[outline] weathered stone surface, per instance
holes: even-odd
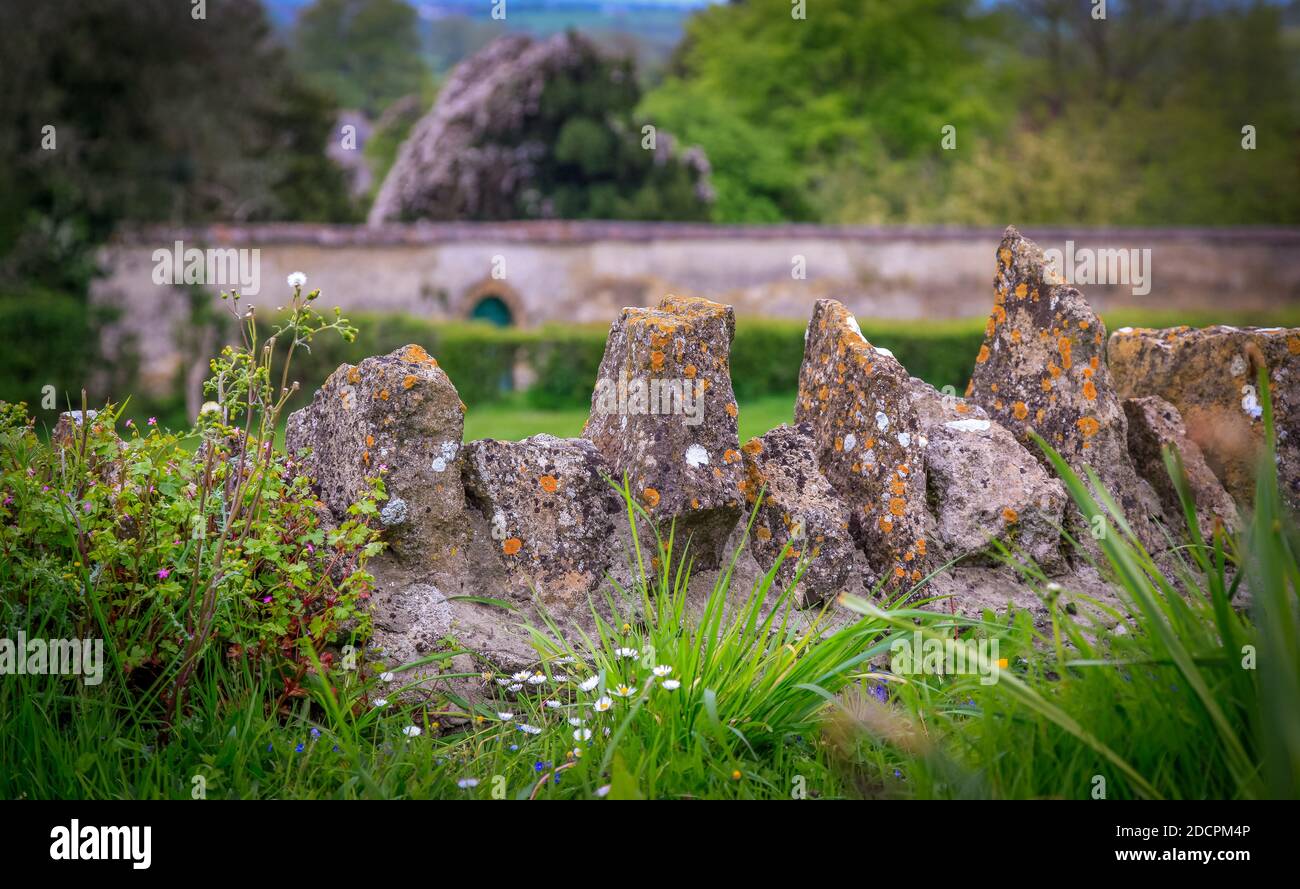
[[[1202,329],[1183,327],[1160,330],[1123,328],[1110,337],[1108,357],[1120,396],[1127,398],[1155,395],[1172,404],[1180,414],[1189,440],[1198,444],[1208,465],[1237,503],[1244,507],[1254,502],[1255,465],[1265,438],[1257,383],[1257,370],[1265,367],[1274,407],[1279,479],[1284,499],[1294,508],[1300,509],[1300,384],[1300,328],[1242,328],[1215,326]]]
[[[61,412],[51,435],[51,441],[58,447],[65,449],[79,447],[82,437],[85,432],[83,428],[83,412],[79,410]],[[88,419],[93,424],[99,413],[94,410],[86,410],[84,419]]]
[[[1066,498],[1064,488],[1003,426],[989,419],[987,412],[967,399],[938,391],[920,379],[911,378],[911,398],[920,420],[925,447],[928,505],[934,521],[929,537],[933,538],[932,561],[965,560],[968,564],[988,561],[994,539],[1034,561],[1050,575],[1066,569],[1060,546],[1060,535]]]
[[[1198,521],[1203,539],[1210,541],[1217,525],[1234,532],[1239,525],[1235,503],[1206,462],[1199,446],[1188,437],[1182,418],[1174,405],[1156,396],[1125,399],[1124,408],[1127,416],[1129,449],[1138,473],[1152,485],[1164,508],[1166,523],[1173,529],[1183,529],[1186,522],[1177,490],[1165,466],[1161,451],[1164,446],[1173,447],[1181,456],[1189,490],[1196,504]]]
[[[435,565],[453,554],[459,542],[464,496],[459,467],[464,408],[451,381],[421,346],[409,345],[386,356],[369,357],[356,366],[342,364],[318,390],[311,405],[290,415],[286,435],[286,449],[292,454],[309,447],[304,468],[314,480],[321,497],[337,519],[368,487],[367,480],[384,470],[388,499],[381,512],[391,546],[398,555]]]
[[[775,578],[783,590],[794,581],[801,560],[808,562],[794,596],[797,606],[806,607],[834,597],[849,586],[854,560],[854,543],[849,531],[849,512],[820,472],[811,426],[781,426],[747,442],[742,448],[746,477],[742,483],[749,503],[757,503],[761,492],[762,500],[754,521],[750,546],[761,569],[769,572],[789,542],[790,549]]]
[[[1036,432],[1082,476],[1085,464],[1092,467],[1122,510],[1138,537],[1149,549],[1163,549],[1163,537],[1149,519],[1160,510],[1147,488],[1140,484],[1127,450],[1126,420],[1105,361],[1105,328],[1079,291],[1065,284],[1037,246],[1009,226],[998,251],[994,304],[967,393],[1050,469],[1050,464],[1029,435]],[[1072,520],[1078,514],[1071,506]]]
[[[452,633],[453,617],[452,604],[434,584],[416,583],[390,590],[382,589],[373,602],[371,652],[389,670],[399,672],[401,685],[428,680],[438,675],[439,669],[437,663],[404,671],[396,670],[448,647],[448,640]]]
[[[822,472],[850,510],[850,531],[863,551],[871,570],[893,590],[924,577],[926,519],[924,451],[920,422],[910,394],[910,377],[889,351],[868,344],[851,313],[835,300],[818,300],[807,328],[795,413],[795,422],[810,424]]]
[[[468,506],[481,512],[489,523],[495,556],[502,562],[514,588],[508,592],[526,601],[535,594],[548,609],[587,609],[589,595],[598,589],[611,565],[616,523],[622,520],[623,502],[611,484],[609,467],[590,441],[539,435],[515,443],[487,439],[470,442],[465,446],[464,477]]]
[[[402,146],[368,214],[371,226],[388,221],[431,220],[501,220],[518,218],[522,206],[534,217],[555,217],[558,212],[551,195],[537,193],[537,173],[555,147],[538,138],[533,128],[549,113],[543,106],[543,93],[552,83],[584,84],[597,77],[607,80],[634,76],[630,68],[610,63],[596,43],[574,32],[564,32],[540,41],[522,33],[502,36],[456,66],[440,89],[435,105],[414,127]],[[703,209],[712,199],[707,159],[699,148],[677,149],[668,133],[658,131],[654,165],[678,165],[693,183]],[[626,137],[640,139],[639,133],[628,133]]]
[[[676,521],[674,559],[682,553],[681,543],[689,539],[690,553],[698,569],[714,568],[721,562],[722,548],[741,515],[742,458],[739,449],[736,400],[731,385],[728,361],[735,324],[733,309],[706,300],[668,296],[655,308],[625,308],[612,326],[598,374],[591,412],[582,434],[603,454],[616,481],[621,482],[626,475],[632,490],[666,539],[671,524]]]

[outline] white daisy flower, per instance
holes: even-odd
[[[599,682],[599,675],[595,675],[580,683],[579,687],[582,691],[589,692],[595,689]]]
[[[546,675],[540,672],[537,672],[528,677],[527,681],[529,684],[538,685],[542,684],[546,682]]]
[[[609,710],[612,706],[612,699],[607,696],[603,696],[594,703],[594,709],[598,712],[604,712]]]
[[[578,748],[574,747],[570,754],[574,758],[581,758],[583,754],[582,748]]]
[[[386,707],[389,703],[387,699],[383,698],[378,698],[373,701],[373,706],[376,708],[381,708]]]
[[[585,741],[590,739],[592,735],[591,729],[579,728],[573,732],[574,739],[577,741]]]
[[[296,271],[287,276],[287,282],[290,287],[300,287],[305,286],[307,279],[305,273]]]
[[[412,725],[403,728],[403,734],[409,737],[417,737],[421,735],[422,731],[420,727]]]
[[[568,723],[572,726],[581,726],[583,722],[582,718],[576,717],[568,717]]]
[[[520,723],[518,726],[519,730],[527,734],[534,735],[540,734],[543,730],[542,728],[525,723]]]
[[[672,672],[672,667],[668,665],[658,665],[653,668],[653,672],[655,676],[660,677],[666,676]]]
[[[554,681],[561,683],[569,681],[570,678],[567,674],[557,673],[553,675]]]
[[[552,709],[561,707],[562,705],[560,701],[552,699],[544,701],[544,705],[547,707]]]
[[[610,690],[611,694],[624,698],[632,696],[636,690],[630,687],[625,684],[621,684]]]
[[[381,681],[386,682],[392,682],[394,678],[394,674],[390,670],[385,672],[381,673],[379,677]]]
[[[629,659],[637,657],[639,653],[637,649],[625,647],[621,647],[615,650],[615,655],[621,658]]]
[[[457,785],[462,789],[468,789],[476,787],[479,783],[478,779],[472,778],[463,778],[458,780]]]
[[[532,671],[525,670],[514,673],[510,678],[514,682],[521,683],[529,680],[533,674]]]
[[[669,690],[675,690],[679,688],[681,684],[678,680],[672,679],[667,679],[662,682],[662,688]]]
[[[508,721],[512,720],[514,715],[513,712],[503,711],[496,714],[499,720],[504,721]]]
[[[517,692],[523,689],[524,686],[520,683],[513,683],[507,686],[507,690],[511,692]]]
[[[604,736],[609,737],[612,733],[610,728],[606,726],[603,730]]]
[[[506,678],[499,678],[495,680],[498,685],[502,687],[507,686],[511,684],[511,680]]]

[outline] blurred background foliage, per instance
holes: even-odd
[[[505,21],[491,19],[492,4],[454,0],[207,0],[204,19],[176,0],[0,0],[0,375],[0,398],[33,400],[32,373],[73,392],[95,355],[97,317],[86,306],[97,248],[122,224],[277,220],[359,222],[404,139],[430,106],[451,67],[502,33],[580,29],[605,49],[626,80],[560,84],[546,91],[538,183],[561,217],[660,219],[699,215],[687,182],[656,180],[640,147],[642,121],[706,154],[715,199],[705,211],[716,222],[1028,225],[1252,225],[1300,223],[1300,2],[1296,0],[1110,0],[1106,22],[1091,19],[1091,4],[1065,0],[816,0],[798,21],[788,0],[679,1],[659,3],[511,0]],[[537,346],[548,386],[536,397],[558,403],[574,383],[569,365],[585,346]],[[356,123],[360,151],[337,152],[341,122]],[[1242,151],[1242,127],[1256,127],[1257,150]],[[955,127],[956,150],[940,145],[946,126]],[[54,126],[55,150],[45,146],[46,126]]]

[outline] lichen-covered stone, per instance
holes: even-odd
[[[1009,226],[998,250],[994,305],[966,395],[981,406],[1050,469],[1050,464],[1030,435],[1037,432],[1083,478],[1085,464],[1093,468],[1144,545],[1152,549],[1163,549],[1163,538],[1149,517],[1160,509],[1136,475],[1127,450],[1126,419],[1105,361],[1105,328],[1079,291],[1068,285],[1047,262],[1040,248]],[[1077,521],[1077,512],[1071,508],[1071,518]]]
[[[383,470],[388,498],[380,515],[392,548],[399,556],[418,559],[435,566],[453,555],[460,539],[464,493],[459,469],[464,407],[452,382],[422,346],[408,345],[388,355],[366,358],[359,365],[341,365],[315,394],[312,404],[289,416],[285,445],[291,455],[304,448],[310,449],[304,464],[331,513],[339,519],[368,487],[369,481]]]
[[[750,547],[761,569],[770,572],[788,543],[791,548],[777,571],[776,581],[783,590],[794,581],[801,561],[807,563],[795,594],[796,604],[803,608],[833,597],[848,587],[853,567],[854,543],[849,531],[849,512],[820,472],[811,426],[781,426],[747,442],[742,449],[746,474],[743,485],[749,503],[760,503],[752,528]]]
[[[1127,416],[1129,449],[1138,473],[1152,485],[1163,507],[1167,524],[1174,529],[1184,529],[1186,522],[1179,496],[1163,460],[1162,449],[1168,445],[1180,454],[1190,493],[1196,504],[1199,528],[1204,539],[1210,541],[1217,526],[1234,532],[1239,525],[1235,503],[1206,462],[1199,446],[1187,436],[1183,421],[1177,409],[1170,403],[1156,396],[1125,399],[1124,408]]]
[[[736,322],[732,308],[701,299],[669,296],[656,308],[626,308],[612,325],[599,371],[590,415],[583,432],[605,458],[616,481],[621,483],[625,475],[635,497],[648,512],[664,538],[675,521],[674,559],[681,555],[686,540],[696,567],[707,570],[721,563],[723,546],[740,518],[743,506],[739,487],[743,470],[738,437],[738,409],[732,388],[728,360]]]
[[[1160,330],[1123,328],[1110,336],[1108,359],[1121,397],[1158,396],[1174,406],[1182,418],[1187,437],[1199,447],[1207,464],[1237,503],[1245,507],[1254,501],[1255,469],[1264,440],[1261,400],[1256,390],[1258,369],[1265,367],[1274,409],[1279,479],[1284,501],[1300,510],[1300,383],[1300,328],[1243,328],[1216,326],[1200,329],[1184,327]]]
[[[382,590],[375,598],[372,609],[372,636],[370,642],[370,653],[380,661],[388,671],[395,672],[396,688],[418,682],[433,686],[432,678],[438,675],[440,665],[436,662],[407,670],[397,668],[421,660],[436,652],[447,648],[453,625],[453,605],[436,585],[429,583],[416,583],[391,590]]]
[[[609,467],[591,442],[581,439],[564,439],[539,434],[518,443],[488,439],[470,442],[465,446],[464,479],[469,507],[480,511],[490,525],[493,550],[513,584],[512,595],[525,601],[536,595],[547,608],[588,608],[588,595],[596,591],[610,567],[617,522],[622,520],[623,502],[609,481]]]
[[[825,299],[817,301],[807,329],[795,411],[795,422],[810,424],[821,470],[850,511],[850,531],[862,549],[871,570],[892,590],[920,581],[924,575],[926,523],[924,449],[919,418],[911,400],[909,375],[891,353],[868,343],[851,313],[839,302]]]

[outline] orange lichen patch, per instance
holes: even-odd
[[[755,533],[757,538],[765,541],[771,539],[771,532],[765,527],[759,526]]]
[[[1045,410],[1041,408],[1037,410],[1035,415],[1037,423],[1041,424],[1045,417]]]
[[[403,358],[407,361],[413,363],[422,363],[437,367],[438,363],[436,359],[429,355],[423,347],[414,344],[407,347],[403,354]]]
[[[963,401],[956,404],[954,408],[957,413],[964,414],[969,412],[970,408],[968,404]]]
[[[1001,324],[1006,322],[1007,318],[1005,309],[999,305],[995,305],[992,311],[992,317],[995,321],[995,324]]]
[[[1017,512],[1009,507],[1005,507],[1001,512],[1003,519],[1007,522],[1013,524],[1019,521]]]
[[[996,328],[996,322],[993,316],[992,315],[986,320],[985,333],[986,337],[990,337],[994,335]]]
[[[683,371],[685,377],[689,379],[694,379],[698,373],[696,366],[693,364],[687,364]]]
[[[894,573],[897,578],[904,578],[908,575],[905,569],[902,565],[897,565],[894,570]]]
[[[914,583],[921,580],[923,575],[919,569],[913,569],[910,578]]]
[[[506,539],[503,543],[503,552],[507,555],[514,555],[518,553],[522,546],[522,540],[512,537]]]
[[[999,251],[999,258],[1003,266],[1010,266],[1012,261],[1013,256],[1012,251],[1008,248],[1001,248]]]
[[[1020,330],[1016,329],[1013,329],[1010,334],[1011,342],[1016,343],[1020,343],[1022,336]]]
[[[665,359],[664,353],[660,351],[653,351],[650,357],[651,369],[656,372],[662,370]]]
[[[926,555],[926,550],[927,544],[925,538],[919,538],[915,544],[915,549],[918,554],[922,556]]]
[[[882,533],[890,533],[893,529],[893,524],[891,520],[886,517],[880,517],[878,520],[878,527]]]
[[[1094,371],[1099,368],[1099,356],[1094,355],[1090,360],[1089,364],[1090,368]]]
[[[968,397],[972,394],[973,390],[973,378],[969,378],[967,386],[964,392],[964,396]]]
[[[995,382],[995,383],[990,384],[990,391],[996,394],[999,390],[999,384]]]
[[[697,510],[701,508],[701,501],[697,498],[693,498],[691,502],[691,508]]]
[[[1082,389],[1084,397],[1089,400],[1095,400],[1097,396],[1097,390],[1095,385],[1089,378],[1084,384]]]
[[[733,449],[725,449],[723,459],[725,463],[729,464],[737,462],[741,460],[741,456],[739,452]]]
[[[1058,339],[1057,345],[1061,355],[1061,365],[1064,370],[1068,370],[1072,367],[1071,348],[1072,341],[1069,337],[1063,336]]]
[[[904,561],[909,562],[914,560],[915,556],[913,551],[910,550],[905,553],[904,557]]]
[[[1085,330],[1089,329],[1091,323],[1086,320],[1080,320],[1078,323],[1079,328]]]
[[[905,484],[900,478],[895,478],[890,483],[890,490],[896,497],[900,497],[904,495],[906,490]]]
[[[386,388],[382,388],[378,394],[380,399],[384,401],[389,400],[389,390]]]
[[[660,501],[660,495],[658,491],[651,487],[646,487],[643,492],[643,501],[651,508],[656,507]]]
[[[404,389],[408,390],[416,384],[417,380],[417,376],[408,374],[403,378],[403,382],[402,384]]]
[[[988,347],[986,344],[982,344],[976,359],[977,364],[981,364],[986,362],[990,356],[990,352]],[[969,394],[969,387],[968,392]]]
[[[750,440],[743,446],[743,450],[750,455],[757,455],[763,452],[763,446],[761,440],[756,437]]]
[[[843,448],[843,438],[836,436],[834,443],[834,450],[837,452],[842,452]]]
[[[1022,401],[1016,401],[1013,406],[1013,414],[1016,420],[1023,420],[1027,418],[1028,414],[1028,409],[1026,404]]]
[[[1004,402],[1000,399],[994,400],[994,406],[995,410],[1001,411],[1004,407]]]
[[[1028,295],[1028,284],[1021,282],[1015,289],[1015,293],[1017,297],[1023,299]]]
[[[360,373],[358,367],[350,367],[347,373],[347,379],[349,383],[355,384],[360,381]]]
[[[367,448],[370,448],[374,446],[374,436],[368,433],[365,440]]]
[[[370,463],[370,454],[368,450],[363,451],[362,457],[363,463],[368,467]]]
[[[905,514],[906,506],[906,501],[898,497],[890,498],[889,505],[889,509],[891,514],[897,517],[901,517]]]
[[[548,493],[554,493],[558,488],[559,482],[553,475],[547,474],[541,476],[538,480],[539,485],[544,492]]]
[[[738,417],[738,406],[734,401],[726,405],[724,409],[727,414],[733,418]]]
[[[1098,433],[1100,429],[1100,424],[1095,418],[1086,416],[1079,419],[1076,423],[1082,434],[1086,438],[1090,437]]]
[[[1294,335],[1287,338],[1287,348],[1289,353],[1293,355],[1300,355],[1300,336],[1294,336]]]
[[[1048,367],[1048,371],[1052,379],[1059,377],[1062,371],[1058,366],[1053,363],[1049,362]]]
[[[1037,302],[1040,297],[1038,289],[1034,289],[1031,294],[1032,301]]]
[[[1041,381],[1041,385],[1042,391],[1047,392],[1051,390],[1052,386],[1052,382],[1050,377],[1044,377]]]
[[[829,390],[826,385],[822,385],[818,390],[817,395],[818,400],[824,403],[829,399]]]

